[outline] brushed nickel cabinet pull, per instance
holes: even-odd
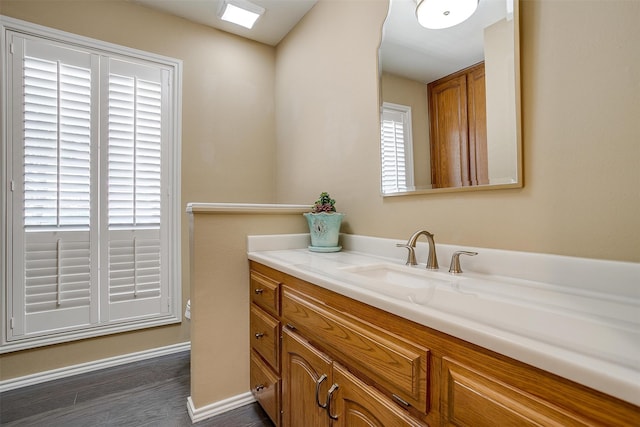
[[[264,291],[264,290],[260,288],[257,288],[254,290],[255,294],[259,295],[263,293]]]
[[[262,333],[256,333],[255,336],[256,339],[260,339],[266,334]]]
[[[331,420],[337,420],[339,416],[331,414],[331,403],[333,395],[334,392],[339,389],[339,385],[335,383],[331,386],[331,387],[328,392],[326,407],[327,414]]]
[[[266,387],[262,384],[259,385],[255,387],[256,392],[259,392],[265,388]]]
[[[397,402],[404,406],[408,407],[411,406],[409,402],[406,401],[397,395],[396,394],[392,394],[392,398]]]
[[[325,409],[326,409],[327,405],[327,403],[321,404],[319,400],[319,390],[322,383],[326,380],[327,380],[327,376],[326,374],[322,374],[316,382],[315,395],[315,399],[318,407]]]

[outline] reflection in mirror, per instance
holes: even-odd
[[[383,196],[420,193],[522,187],[521,173],[518,0],[480,0],[476,12],[462,23],[449,28],[435,30],[423,28],[416,19],[416,0],[390,0],[389,12],[384,25],[379,55],[380,71],[382,191]]]

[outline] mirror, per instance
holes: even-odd
[[[476,11],[468,20],[449,28],[434,30],[421,27],[416,18],[416,0],[390,0],[389,12],[384,24],[379,54],[381,130],[382,196],[522,187],[521,164],[519,45],[519,0],[480,0]]]

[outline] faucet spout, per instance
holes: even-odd
[[[427,258],[426,268],[436,270],[439,268],[437,258],[435,245],[434,234],[431,233],[425,230],[419,230],[414,233],[409,239],[406,246],[414,248],[419,237],[423,235],[427,237],[429,248],[428,260]]]

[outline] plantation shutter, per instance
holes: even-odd
[[[179,322],[181,318],[180,249],[180,120],[181,64],[178,60],[57,31],[2,17],[4,78],[7,83],[5,95],[7,108],[2,111],[6,134],[2,141],[2,173],[8,184],[2,195],[7,227],[0,237],[8,250],[3,252],[4,317],[6,326],[0,333],[0,345],[19,349]]]
[[[410,107],[406,107],[402,110],[390,106],[390,103],[383,106],[381,117],[381,146],[382,180],[382,193],[407,191],[409,186],[413,185],[410,166],[411,158],[410,141],[409,137],[410,133]]]
[[[23,284],[15,289],[14,299],[22,308],[12,321],[14,335],[27,335],[64,330],[97,322],[96,265],[90,254],[94,236],[90,230],[92,222],[91,176],[92,166],[92,98],[95,92],[96,57],[88,53],[61,47],[52,43],[15,36],[12,40],[14,52],[13,71],[16,77],[11,88],[14,97],[23,101],[14,103],[14,136],[24,142],[13,152],[14,166],[21,178],[14,189],[14,215],[23,219],[13,231],[21,237],[14,253],[16,265],[14,276],[16,282]]]
[[[106,177],[108,222],[106,231],[109,237],[103,260],[108,267],[105,273],[108,286],[105,302],[109,320],[120,320],[168,312],[168,291],[167,280],[163,280],[163,260],[166,256],[161,244],[162,202],[163,161],[162,142],[164,136],[162,123],[168,94],[168,79],[165,71],[126,61],[110,59],[108,63],[108,75],[107,172]]]

